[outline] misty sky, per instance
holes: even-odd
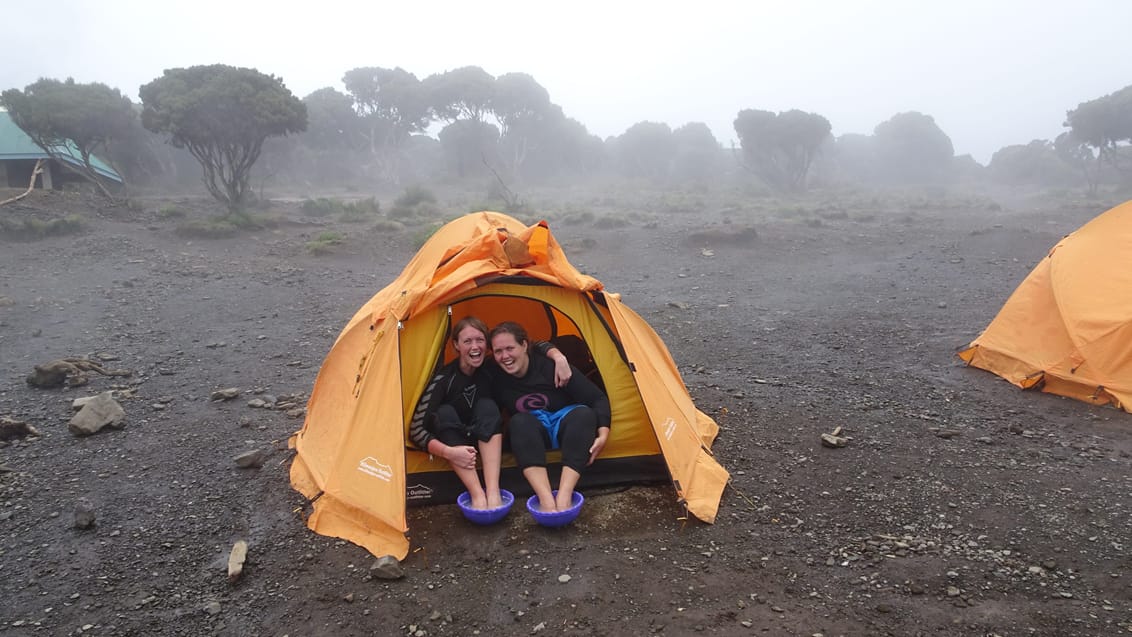
[[[1132,3],[1121,0],[939,2],[877,1],[617,2],[529,2],[349,2],[331,0],[303,3],[245,1],[57,0],[48,12],[10,8],[1,42],[0,89],[21,88],[41,77],[105,82],[138,101],[137,88],[168,68],[217,63],[252,67],[280,77],[299,98],[327,85],[340,89],[343,72],[359,66],[401,67],[419,76],[474,64],[494,75],[526,71],[549,91],[551,99],[600,138],[617,135],[638,121],[664,121],[674,128],[691,121],[706,122],[725,147],[736,138],[731,122],[744,107],[776,111],[798,108],[829,118],[835,134],[868,133],[895,113],[914,110],[931,115],[952,140],[957,154],[969,153],[985,164],[1001,146],[1057,137],[1067,109],[1132,84],[1132,65],[1127,49]]]

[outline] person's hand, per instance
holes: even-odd
[[[608,439],[610,431],[609,427],[599,427],[597,433],[597,435],[589,450],[590,454],[587,466],[592,465],[603,449]]]
[[[564,355],[559,354],[555,359],[555,386],[560,388],[567,385],[572,375],[572,369],[567,359]]]
[[[470,446],[451,446],[446,449],[445,453],[445,457],[454,467],[464,469],[475,469],[477,453],[475,448]]]

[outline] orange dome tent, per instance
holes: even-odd
[[[412,446],[407,429],[418,399],[438,364],[454,356],[447,337],[451,325],[471,314],[493,325],[506,319],[521,322],[533,338],[559,343],[572,362],[606,388],[612,407],[611,436],[601,456],[585,473],[578,487],[670,479],[679,503],[700,520],[713,523],[728,475],[709,452],[719,428],[710,417],[696,409],[666,347],[648,324],[593,278],[580,273],[570,264],[544,222],[528,227],[501,213],[483,212],[464,216],[440,228],[416,254],[399,276],[358,310],[339,335],[316,377],[303,428],[289,439],[297,453],[291,467],[291,484],[314,503],[307,524],[313,531],[357,543],[376,555],[404,558],[408,552],[406,504],[453,502],[462,488],[447,464]],[[503,486],[517,492],[527,489],[509,453],[504,456]],[[557,451],[549,454],[552,475],[559,468]]]
[[[1061,240],[1021,283],[986,329],[959,356],[970,365],[988,370],[1025,389],[1034,388],[1096,404],[1109,404],[1132,412],[1132,200],[1106,211]]]

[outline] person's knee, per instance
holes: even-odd
[[[439,426],[446,427],[458,427],[463,426],[456,410],[451,404],[441,404],[436,410],[436,421]]]
[[[527,413],[516,413],[510,419],[508,425],[512,438],[516,437],[516,433],[521,437],[526,437],[538,433],[542,426],[537,418]]]
[[[515,457],[516,462],[521,469],[532,466],[545,466],[545,459],[546,445],[544,439],[544,432],[541,422],[531,414],[519,413],[512,416],[508,424],[511,450]]]
[[[592,426],[596,429],[597,416],[596,412],[588,406],[584,405],[579,405],[573,409],[565,416],[564,421],[570,422],[582,426]]]
[[[498,421],[501,419],[500,410],[494,401],[485,399],[477,400],[473,407],[473,417],[486,421]]]
[[[450,447],[467,445],[469,442],[466,436],[458,430],[453,428],[446,428],[438,431],[435,436],[442,443]]]
[[[481,400],[476,402],[473,408],[473,416],[472,429],[477,439],[481,441],[486,441],[496,434],[502,433],[502,419],[501,414],[495,402],[490,400]]]
[[[590,449],[596,437],[596,413],[588,407],[582,406],[571,411],[564,419],[559,434],[560,446],[562,450],[562,464],[581,473],[588,464],[589,460]]]
[[[596,437],[597,427],[596,413],[590,408],[586,406],[579,406],[566,415],[561,424],[560,431],[563,444],[568,440],[574,441],[585,440],[586,447]]]

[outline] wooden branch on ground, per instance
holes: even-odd
[[[0,202],[0,206],[20,200],[29,195],[34,190],[36,179],[43,171],[44,159],[38,159],[33,169],[27,190],[23,193],[14,197],[1,201]]]

